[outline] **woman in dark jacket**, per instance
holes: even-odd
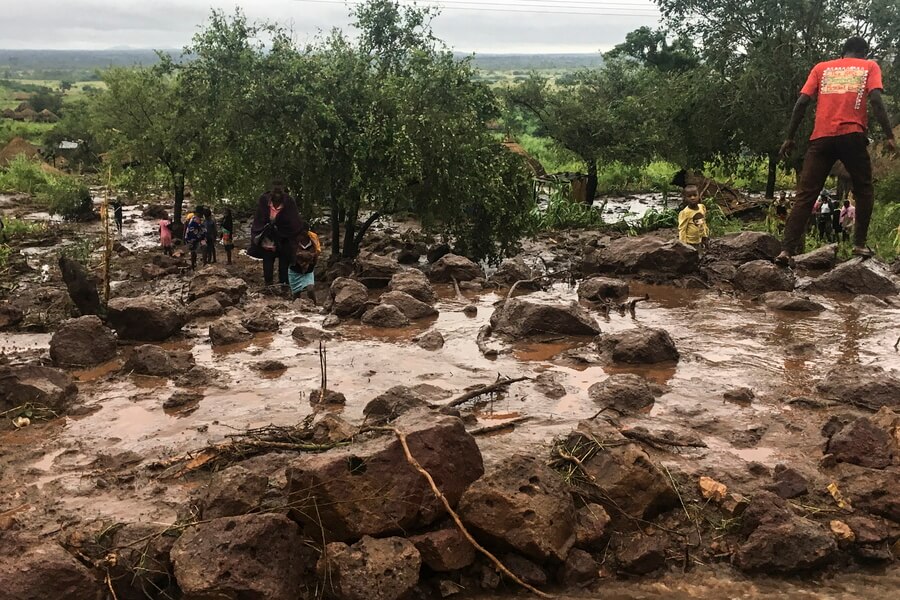
[[[278,283],[288,285],[288,268],[293,260],[294,246],[301,229],[301,219],[295,200],[285,192],[283,181],[272,182],[271,190],[265,193],[259,198],[256,212],[251,229],[251,248],[250,255],[262,259],[265,284],[270,286],[273,282],[275,260],[278,259]]]

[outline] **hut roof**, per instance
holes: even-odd
[[[38,117],[38,113],[29,107],[23,110],[19,110],[15,112],[16,117],[20,120],[29,120],[33,121]]]
[[[1,116],[5,118],[14,118],[15,114],[15,111],[9,108],[5,109],[0,114]]]
[[[523,157],[536,177],[542,177],[546,175],[546,171],[540,162],[529,154],[520,144],[511,141],[503,142],[503,146],[508,150]]]
[[[39,152],[39,148],[30,143],[26,140],[20,137],[16,137],[11,140],[7,146],[0,150],[0,167],[7,167],[17,156],[22,155],[29,159],[37,158]]]
[[[37,115],[42,122],[51,123],[55,123],[59,121],[59,117],[54,113],[48,109],[45,108],[37,114]]]
[[[25,101],[24,101],[19,104],[15,110],[17,111],[15,112],[21,112],[26,110],[33,110],[32,106],[29,102]]]
[[[21,102],[30,100],[32,98],[32,94],[27,92],[17,92],[13,94],[13,100]]]

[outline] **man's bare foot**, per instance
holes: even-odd
[[[791,256],[787,251],[782,251],[775,259],[775,263],[782,266],[788,266],[791,260]]]
[[[874,251],[867,247],[863,246],[855,246],[853,250],[853,255],[857,257],[864,258],[870,258],[875,255]]]

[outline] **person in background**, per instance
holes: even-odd
[[[313,287],[315,282],[314,271],[318,258],[321,253],[321,245],[317,234],[310,231],[307,222],[301,222],[296,244],[295,258],[289,269],[289,280],[292,296],[297,299],[305,289],[309,297],[315,305],[316,301]]]
[[[855,207],[851,204],[850,200],[845,200],[839,214],[841,228],[844,241],[848,241],[850,232],[853,230],[855,221]]]
[[[114,215],[114,219],[116,228],[118,233],[121,234],[123,227],[123,204],[118,200],[113,201]]]
[[[234,247],[233,236],[233,230],[234,232],[232,210],[226,207],[221,224],[222,243],[226,253],[226,265],[232,265],[232,252]]]
[[[814,211],[816,215],[816,221],[819,237],[822,241],[828,241],[831,237],[831,205],[827,196],[823,191],[819,200],[814,207]]]
[[[205,248],[204,255],[204,264],[209,264],[216,263],[216,245],[218,237],[217,225],[210,208],[206,208],[204,211]]]
[[[274,263],[278,260],[278,283],[287,286],[289,282],[288,276],[289,266],[295,259],[293,254],[296,240],[300,232],[301,220],[295,200],[286,193],[284,183],[279,180],[274,180],[270,190],[260,196],[251,230],[251,245],[247,255],[262,259],[265,285],[272,285],[274,281]]]
[[[840,202],[835,198],[830,200],[831,218],[831,226],[833,237],[833,241],[837,242],[842,239],[842,227],[840,221]]]
[[[166,216],[159,221],[159,228],[160,242],[164,255],[168,256],[172,256],[173,252],[172,222]]]
[[[191,268],[196,269],[197,253],[202,244],[205,244],[206,236],[204,227],[199,209],[191,217],[185,227],[184,239],[186,244],[190,249],[191,263]]]
[[[873,255],[866,242],[874,201],[871,159],[867,149],[868,113],[867,101],[871,103],[873,111],[886,136],[885,148],[896,153],[896,146],[890,120],[882,98],[883,85],[881,69],[875,61],[865,59],[869,51],[868,43],[861,37],[852,37],[844,43],[841,59],[818,63],[813,67],[794,107],[786,139],[780,148],[780,157],[785,158],[791,154],[795,144],[794,139],[811,101],[817,100],[815,124],[799,180],[793,208],[786,225],[782,251],[776,259],[779,264],[788,264],[792,256],[802,251],[803,236],[815,198],[824,185],[835,162],[840,160],[851,176],[858,214],[854,230],[854,255],[864,257]]]
[[[700,201],[699,189],[694,185],[687,185],[683,192],[686,206],[679,214],[678,220],[679,240],[696,248],[708,245],[709,230],[706,221],[706,207]]]

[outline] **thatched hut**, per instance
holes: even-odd
[[[20,137],[15,137],[0,151],[0,168],[5,168],[18,156],[22,155],[29,159],[34,159],[39,157],[39,148]]]
[[[502,144],[507,150],[524,158],[535,177],[542,177],[546,175],[546,171],[540,162],[529,154],[520,144],[512,141],[507,141]]]
[[[32,98],[32,94],[28,92],[17,92],[13,94],[13,100],[19,102],[23,102],[28,101]]]
[[[11,119],[15,119],[15,111],[9,108],[8,108],[0,112],[0,116],[2,116],[2,118]]]
[[[32,122],[37,120],[38,116],[37,112],[30,108],[26,108],[25,110],[17,110],[14,117],[16,120]]]
[[[33,110],[33,106],[27,101],[24,101],[19,104],[15,110],[17,112],[22,112],[26,110]]]
[[[35,120],[36,122],[47,123],[57,123],[60,119],[57,115],[48,109],[45,108],[36,115]]]

